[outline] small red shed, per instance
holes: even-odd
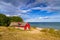
[[[23,22],[18,22],[18,26],[16,27],[19,27],[25,30],[29,30],[30,28],[30,24],[28,23],[23,23],[25,22],[21,23]]]
[[[11,22],[10,26],[11,26],[24,30],[29,30],[30,28],[30,24],[27,22]]]

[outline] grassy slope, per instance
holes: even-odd
[[[33,30],[36,30],[33,28],[32,29],[30,31],[23,31],[24,30],[17,29],[12,27],[0,27],[0,40],[60,40],[60,36],[59,35],[60,35],[60,32],[59,35],[58,34],[54,34],[52,33],[52,34],[47,32],[33,31]],[[33,30],[32,29],[33,29]]]

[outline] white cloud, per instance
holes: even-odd
[[[21,16],[19,15],[14,15],[4,14],[9,17],[10,16]]]
[[[57,11],[60,12],[60,0],[37,0],[34,2],[27,5],[25,5],[27,3],[26,0],[24,0],[24,1],[23,0],[21,2],[19,1],[19,3],[18,3],[18,0],[17,0],[17,3],[16,3],[16,0],[15,0],[12,2],[12,0],[11,0],[11,2],[9,3],[9,2],[7,3],[2,1],[0,1],[0,12],[5,13],[6,14],[6,16],[21,16],[22,18],[24,18],[24,21],[28,21],[28,22],[48,22],[48,21],[59,21],[60,20],[60,13],[59,13],[59,16],[57,15],[55,16],[53,15],[53,16],[38,17],[36,16],[36,17],[32,17],[33,15],[31,16],[31,15],[28,15],[28,12],[31,12],[34,9],[34,10],[42,10],[43,12],[45,10],[49,12]],[[35,7],[35,5],[40,3],[44,3],[47,4],[47,7]],[[16,7],[14,4],[14,3],[18,4],[19,6]],[[28,9],[24,10],[21,9],[21,8],[28,8]],[[26,2],[24,3],[24,1]],[[36,15],[35,13],[34,15]],[[43,13],[42,13],[44,15]],[[25,20],[25,19],[27,19]],[[23,1],[23,2],[22,2]],[[58,14],[58,13],[57,13]]]
[[[27,10],[20,10],[21,13],[26,13],[32,10],[29,9]]]
[[[44,17],[39,17],[39,19],[46,19],[50,18],[46,16]]]
[[[30,19],[24,21],[26,22],[60,22],[60,19],[39,19],[35,18],[37,19]]]
[[[26,22],[60,22],[60,15],[55,16],[57,15],[54,15],[50,16],[41,17],[31,18],[24,21]]]
[[[10,16],[12,16],[8,14],[4,14],[9,17]]]
[[[53,7],[49,6],[47,7],[38,7],[32,8],[30,9],[39,10],[43,10],[41,11],[45,10],[49,12],[58,11],[60,11],[60,7]]]
[[[0,13],[3,13],[7,15],[8,16],[23,16],[23,14],[28,14],[26,13],[30,11],[30,9],[28,10],[22,10],[18,8],[20,7],[16,7],[9,3],[8,4],[4,2],[1,1],[0,4]]]

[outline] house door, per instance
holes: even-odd
[[[29,30],[28,26],[26,29]]]

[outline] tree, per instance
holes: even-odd
[[[8,24],[9,22],[10,24],[8,17],[3,14],[0,14],[0,26],[7,26]]]
[[[6,21],[6,26],[9,26],[11,22],[10,23],[10,19],[11,18],[7,17],[5,23]]]
[[[0,14],[0,26],[9,26],[11,22],[23,22],[23,19],[21,17],[17,16],[7,17],[6,15],[2,14]]]
[[[23,22],[23,19],[21,17],[17,16],[11,16],[13,17],[9,17],[11,22]]]

